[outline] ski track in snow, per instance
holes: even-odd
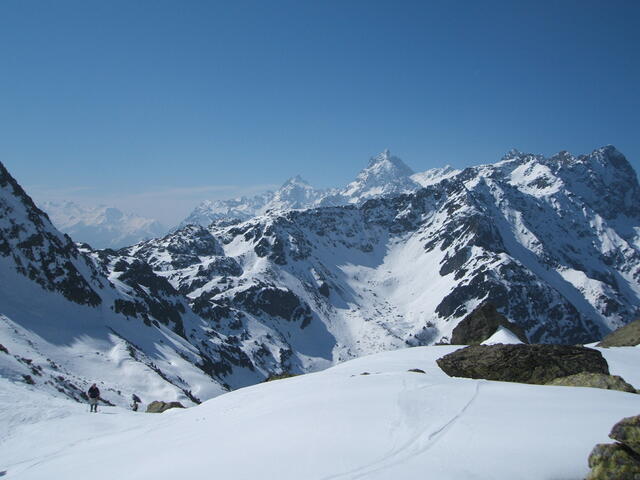
[[[445,423],[434,431],[429,431],[426,429],[422,429],[399,447],[394,449],[387,455],[372,463],[341,474],[327,476],[322,478],[322,480],[337,480],[348,479],[353,480],[366,478],[370,475],[390,468],[406,461],[413,457],[424,454],[443,438],[453,425],[460,419],[476,400],[480,391],[480,386],[483,381],[477,381],[472,395],[462,408]],[[404,387],[399,395],[398,402],[401,411],[405,411],[405,407],[402,406],[402,396],[409,392],[404,381]],[[431,384],[420,388],[419,390],[440,386],[439,384]]]

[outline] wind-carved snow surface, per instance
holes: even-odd
[[[240,389],[185,410],[170,410],[162,414],[134,413],[118,407],[103,407],[98,414],[87,413],[87,406],[48,397],[32,388],[0,378],[0,467],[9,479],[84,478],[88,471],[94,480],[153,478],[157,480],[211,476],[241,480],[262,478],[326,480],[434,478],[440,480],[581,479],[588,473],[587,457],[595,444],[609,442],[607,435],[613,425],[622,418],[637,414],[637,394],[590,388],[531,385],[447,377],[436,365],[435,360],[460,346],[411,348],[360,358],[321,372]],[[601,349],[612,371],[637,387],[640,383],[638,368],[640,347]],[[409,369],[420,369],[426,373],[413,373]]]
[[[163,235],[167,229],[162,225],[158,221],[123,212],[116,208],[104,206],[92,207],[83,207],[73,202],[45,202],[41,206],[58,229],[71,236],[75,241],[88,243],[95,248],[119,248]]]

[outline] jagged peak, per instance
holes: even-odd
[[[390,174],[395,177],[408,177],[416,173],[398,157],[391,155],[390,150],[386,149],[378,155],[370,158],[369,162],[366,168],[361,171],[358,176],[358,179],[364,179],[373,176],[378,176],[382,175],[387,176]]]
[[[587,154],[575,155],[568,151],[564,150],[560,151],[549,158],[548,160],[562,165],[574,167],[580,165],[588,166],[588,168],[607,169],[620,170],[631,175],[635,175],[635,171],[630,164],[624,154],[619,151],[615,146],[610,144],[594,149],[591,153]]]
[[[302,178],[299,174],[286,180],[281,187],[281,189],[291,186],[293,186],[311,187],[311,185],[303,178]]]
[[[545,157],[542,155],[528,152],[524,152],[516,148],[511,148],[508,152],[504,154],[499,163],[505,161],[519,160],[522,161],[529,161],[533,159],[541,160]]]
[[[509,160],[521,157],[521,156],[526,155],[525,154],[516,148],[511,148],[502,156],[501,160]]]

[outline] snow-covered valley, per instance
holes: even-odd
[[[297,479],[412,479],[420,477],[446,479],[583,479],[587,472],[587,456],[596,443],[606,441],[611,426],[621,418],[639,413],[640,395],[589,388],[530,385],[446,377],[434,361],[459,346],[413,347],[359,358],[324,371],[239,389],[185,410],[176,409],[160,414],[134,413],[119,407],[102,407],[99,414],[89,414],[86,405],[44,394],[34,388],[0,379],[0,471],[9,479],[63,479],[90,477],[96,479],[166,479],[214,477],[242,480],[260,478]],[[637,387],[640,383],[640,347],[601,348],[612,374],[620,375]],[[418,368],[426,373],[407,371]]]

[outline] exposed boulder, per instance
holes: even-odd
[[[507,345],[497,344],[495,345],[479,345],[469,346],[451,353],[437,360],[439,367],[450,376],[536,384],[545,384],[556,378],[564,377],[582,372],[587,372],[609,374],[608,364],[599,351],[585,347],[564,345],[533,345],[519,344]]]
[[[547,385],[563,386],[586,387],[615,390],[632,393],[638,393],[634,387],[627,383],[621,376],[608,375],[600,373],[592,373],[583,372],[565,377],[557,378],[547,383]]]
[[[631,449],[637,454],[640,455],[640,415],[637,416],[624,418],[615,425],[610,432],[609,437],[625,445]]]
[[[157,401],[153,401],[147,406],[146,413],[162,413],[167,410],[173,408],[185,408],[181,403],[176,401],[172,402]]]
[[[268,382],[285,379],[294,377],[298,376],[298,374],[290,373],[284,372],[286,373],[278,374],[274,374],[265,379],[264,382]]]
[[[640,479],[640,415],[623,419],[612,428],[609,437],[621,443],[596,445],[589,456],[588,463],[591,470],[586,480],[635,480]]]
[[[616,330],[603,338],[603,340],[596,346],[601,347],[609,347],[632,346],[640,345],[640,318]]]
[[[495,306],[492,303],[486,302],[479,306],[458,323],[458,324],[453,330],[451,340],[451,344],[456,345],[478,345],[490,338],[502,326],[513,333],[524,343],[528,343],[526,335],[523,329],[516,324],[511,322],[497,311]]]
[[[617,444],[600,444],[596,445],[589,456],[588,463],[591,470],[585,480],[636,480],[640,478],[640,461],[630,450],[623,445]]]

